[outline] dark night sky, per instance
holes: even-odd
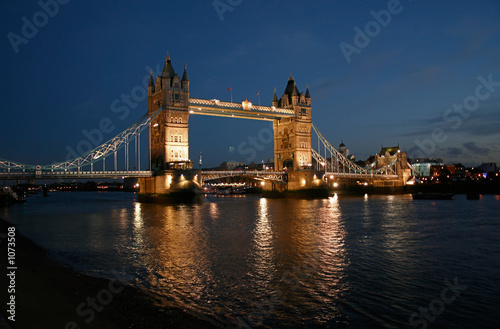
[[[342,140],[358,159],[365,159],[385,146],[398,144],[412,155],[440,157],[447,162],[479,163],[500,161],[500,4],[499,0],[481,1],[393,1],[230,1],[239,4],[219,15],[212,1],[65,1],[56,9],[53,0],[45,0],[52,17],[41,13],[42,7],[35,1],[4,1],[0,2],[1,32],[1,85],[0,158],[31,164],[46,164],[66,159],[68,150],[87,138],[83,132],[97,129],[104,118],[111,120],[114,129],[101,137],[108,140],[129,126],[146,111],[146,100],[141,93],[142,83],[151,68],[159,75],[168,50],[176,71],[180,76],[186,62],[191,83],[191,97],[229,100],[228,87],[232,86],[234,101],[249,100],[258,104],[256,94],[259,89],[262,105],[270,105],[275,87],[281,95],[291,72],[302,92],[308,83],[313,103],[313,121],[335,147]],[[199,152],[203,152],[205,166],[215,166],[226,160],[259,162],[273,156],[273,143],[262,143],[262,148],[254,158],[242,144],[273,127],[270,122],[191,116],[190,121],[190,156],[196,162]],[[130,95],[135,90],[128,105],[129,115],[115,110],[124,105],[121,95]],[[389,19],[381,13],[377,24],[372,12],[387,10],[389,5],[393,11]],[[369,40],[356,36],[356,28],[367,31]],[[344,55],[341,44],[355,51],[348,56]],[[37,32],[22,26],[38,22]]]

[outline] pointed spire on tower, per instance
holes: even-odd
[[[188,65],[184,64],[184,72],[182,77],[182,81],[185,82],[189,81],[187,71],[187,66]]]
[[[294,81],[293,87],[292,96],[297,96],[299,95],[299,91],[298,90],[295,82]]]
[[[165,63],[161,76],[163,78],[170,78],[174,77],[176,73],[175,72],[171,63],[171,60],[168,52],[167,50],[167,55]]]
[[[153,70],[151,69],[150,73],[150,77],[148,87],[154,87],[154,83],[152,75],[153,75]]]
[[[274,88],[274,94],[272,102],[272,106],[277,107],[279,107],[279,103],[276,92],[276,88]]]
[[[311,98],[310,93],[308,87],[308,83],[306,86],[306,92],[305,97],[307,98]]]

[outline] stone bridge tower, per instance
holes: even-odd
[[[186,163],[189,159],[189,137],[188,132],[189,110],[189,81],[185,65],[182,79],[176,74],[171,62],[170,56],[167,56],[165,64],[162,73],[154,79],[151,73],[148,88],[148,114],[150,115],[162,106],[165,108],[151,124],[149,136],[150,154],[151,167],[153,171],[165,169],[186,169]]]
[[[283,118],[273,121],[275,158],[275,169],[280,171],[286,168],[289,171],[303,169],[312,169],[311,140],[311,98],[307,87],[306,93],[299,93],[295,81],[291,75],[282,97],[278,100],[275,90],[272,106],[287,109],[293,109],[295,114],[295,118]]]

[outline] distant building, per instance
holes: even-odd
[[[496,163],[482,163],[481,165],[477,167],[480,170],[484,173],[487,174],[491,172],[496,172],[497,170],[497,168]]]
[[[349,156],[350,152],[350,150],[346,148],[346,146],[343,142],[343,140],[339,146],[338,150],[343,156],[347,158]]]
[[[409,161],[412,166],[413,166],[416,176],[421,177],[431,177],[431,166],[440,166],[444,165],[444,163],[442,159],[436,158],[410,158]]]
[[[228,162],[224,162],[219,166],[218,170],[226,171],[230,171],[235,169],[237,167],[247,165],[243,162],[238,162],[230,161]]]
[[[455,175],[459,178],[464,178],[465,176],[466,169],[465,166],[460,163],[456,164],[454,164],[455,168]]]
[[[483,170],[478,167],[474,167],[470,168],[466,168],[465,173],[466,178],[469,179],[475,180],[479,180],[485,177],[486,176],[483,171]]]
[[[455,165],[431,165],[430,169],[432,178],[433,177],[439,177],[443,175],[447,175],[447,176],[456,174],[455,173]]]

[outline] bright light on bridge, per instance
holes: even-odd
[[[252,103],[250,102],[246,99],[246,100],[242,102],[242,108],[245,110],[251,110],[252,106]]]

